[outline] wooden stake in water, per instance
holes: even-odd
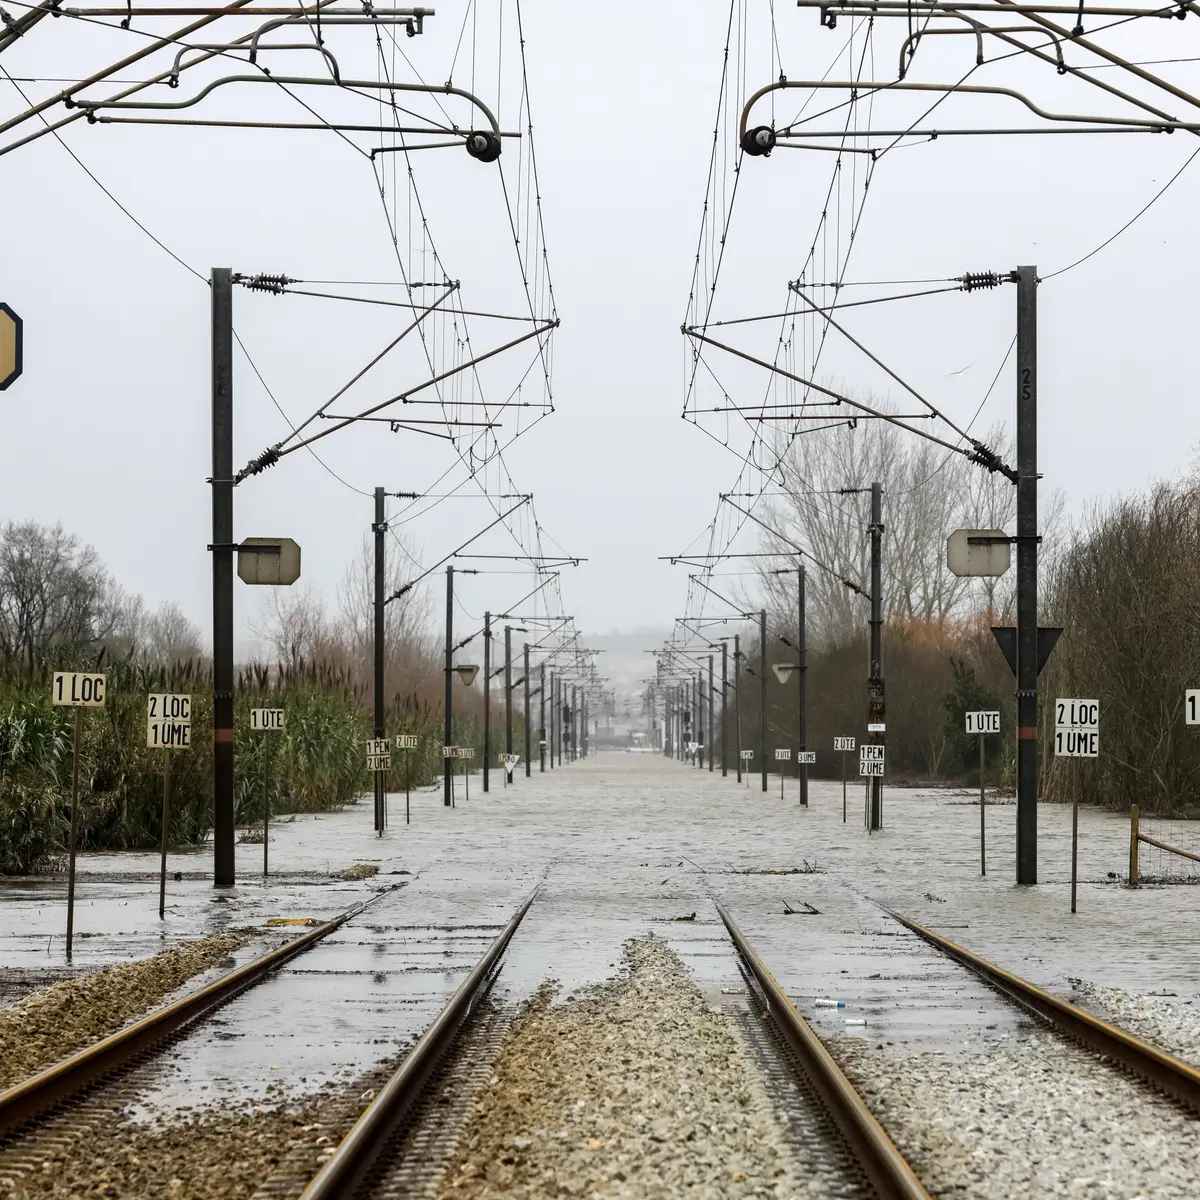
[[[986,876],[985,797],[985,767],[984,734],[979,735],[979,765],[980,787],[980,842],[981,864],[981,875]]]
[[[76,706],[74,713],[73,761],[72,778],[72,798],[69,841],[68,910],[67,915],[66,956],[69,961],[72,955],[73,927],[73,916],[78,818],[79,743],[80,735],[80,709]]]
[[[171,751],[164,751],[164,772],[160,863],[160,892],[159,915],[162,920],[165,915],[165,901],[169,828],[170,818],[170,791],[171,773],[170,769]]]
[[[1071,913],[1076,914],[1077,870],[1079,791],[1079,782],[1077,772],[1073,784],[1072,827],[1071,897]]]
[[[264,772],[264,788],[263,871],[264,878],[268,876],[269,870],[269,820],[271,800],[270,773],[270,761],[268,756],[267,763],[267,768]]]

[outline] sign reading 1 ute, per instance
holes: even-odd
[[[1000,711],[981,711],[973,712],[967,711],[965,715],[965,733],[970,734],[998,734],[1000,730]]]
[[[147,706],[147,747],[152,748],[185,749],[191,747],[191,696],[183,694],[149,694]]]
[[[1099,701],[1092,699],[1056,699],[1055,704],[1055,755],[1061,757],[1098,757],[1099,717]]]

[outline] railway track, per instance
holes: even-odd
[[[452,1151],[475,1087],[491,1073],[489,1063],[507,1026],[507,1017],[487,1001],[506,950],[537,894],[524,900],[390,1076],[380,1067],[368,1092],[344,1099],[323,1123],[328,1145],[317,1166],[309,1149],[262,1182],[254,1196],[323,1200],[422,1195]],[[783,1054],[758,1039],[759,1065],[804,1096],[800,1114],[804,1142],[844,1177],[831,1193],[891,1200],[931,1200],[928,1190],[724,905],[714,901],[755,999],[768,1044],[782,1043]],[[380,898],[373,898],[0,1096],[0,1146],[10,1147],[52,1115],[69,1118],[77,1101],[186,1033],[210,1013],[328,935]],[[897,912],[888,915],[1053,1029],[1151,1084],[1195,1112],[1200,1112],[1200,1072],[1172,1056],[1001,969]],[[119,1096],[78,1127],[103,1137],[104,1120],[118,1111]],[[472,1048],[460,1055],[455,1048],[469,1028]],[[79,1136],[69,1125],[53,1137]]]
[[[1200,1115],[1200,1071],[1186,1062],[1001,968],[898,912],[886,910],[891,917],[1059,1033],[1089,1048],[1104,1059],[1120,1065]]]
[[[237,996],[274,974],[280,967],[309,950],[390,892],[383,891],[210,983],[0,1093],[0,1148],[14,1139],[26,1127],[48,1114],[85,1096],[98,1085],[141,1063]]]

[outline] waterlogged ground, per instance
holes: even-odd
[[[210,850],[170,855],[167,916],[157,915],[157,854],[81,855],[74,962],[64,960],[65,879],[0,880],[0,994],[13,995],[57,976],[143,958],[184,941],[236,928],[262,931],[233,954],[239,962],[298,929],[269,922],[324,918],[374,896],[371,908],[216,1015],[203,1037],[186,1039],[148,1067],[113,1142],[138,1160],[153,1129],[198,1131],[248,1120],[247,1137],[270,1159],[301,1112],[328,1088],[336,1096],[405,1049],[419,1035],[523,899],[538,894],[510,948],[494,994],[503,1002],[545,998],[536,1018],[558,1037],[581,1010],[628,977],[631,941],[648,936],[683,973],[672,995],[699,997],[697,1012],[745,1013],[746,989],[715,905],[723,902],[808,1019],[851,1070],[871,1080],[877,1111],[910,1113],[898,1134],[918,1154],[952,1129],[961,1133],[939,1187],[996,1196],[994,1156],[1012,1134],[990,1119],[959,1129],[955,1116],[972,1081],[943,1063],[1010,1064],[1015,1096],[1043,1056],[1037,1033],[1020,1013],[890,919],[887,908],[903,912],[1002,964],[1193,1058],[1200,1056],[1200,944],[1186,936],[1200,892],[1187,886],[1125,888],[1129,827],[1123,817],[1081,813],[1078,913],[1069,912],[1070,811],[1045,805],[1039,813],[1039,886],[1014,886],[1014,805],[987,807],[987,877],[979,875],[979,808],[965,792],[888,789],[882,832],[863,830],[861,787],[848,789],[844,823],[841,783],[813,782],[808,810],[799,807],[795,780],[737,781],[646,754],[609,753],[504,785],[500,771],[485,795],[478,774],[447,808],[438,787],[413,794],[408,825],[403,796],[391,796],[391,824],[381,839],[374,834],[369,803],[271,827],[271,876],[262,877],[262,845],[239,845],[237,887],[213,889]],[[1029,1161],[1042,1194],[1192,1194],[1192,1177],[1142,1171],[1104,1127],[1082,1144],[1071,1119]],[[570,1176],[580,1154],[621,1194],[643,1194],[593,1128],[543,1170]],[[715,1195],[779,1182],[743,1138]],[[1134,1097],[1134,1140],[1179,1137],[1166,1118]],[[1083,1062],[1080,1085],[1051,1102],[1111,1094],[1104,1067]],[[922,1108],[905,1098],[915,1072],[929,1075]],[[217,1155],[197,1160],[196,1171],[225,1179]],[[502,1122],[479,1138],[517,1136]],[[472,1187],[497,1183],[471,1169]],[[1129,1113],[1114,1108],[1112,1121],[1128,1125]]]

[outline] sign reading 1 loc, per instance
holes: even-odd
[[[191,747],[191,696],[184,694],[152,694],[148,696],[147,711],[147,744],[148,748],[186,749]]]
[[[106,687],[106,676],[102,674],[93,674],[77,672],[54,672],[52,686],[52,703],[56,706],[87,707],[103,707],[105,703]]]
[[[0,391],[6,390],[21,374],[23,369],[23,324],[20,317],[6,304],[0,301]]]

